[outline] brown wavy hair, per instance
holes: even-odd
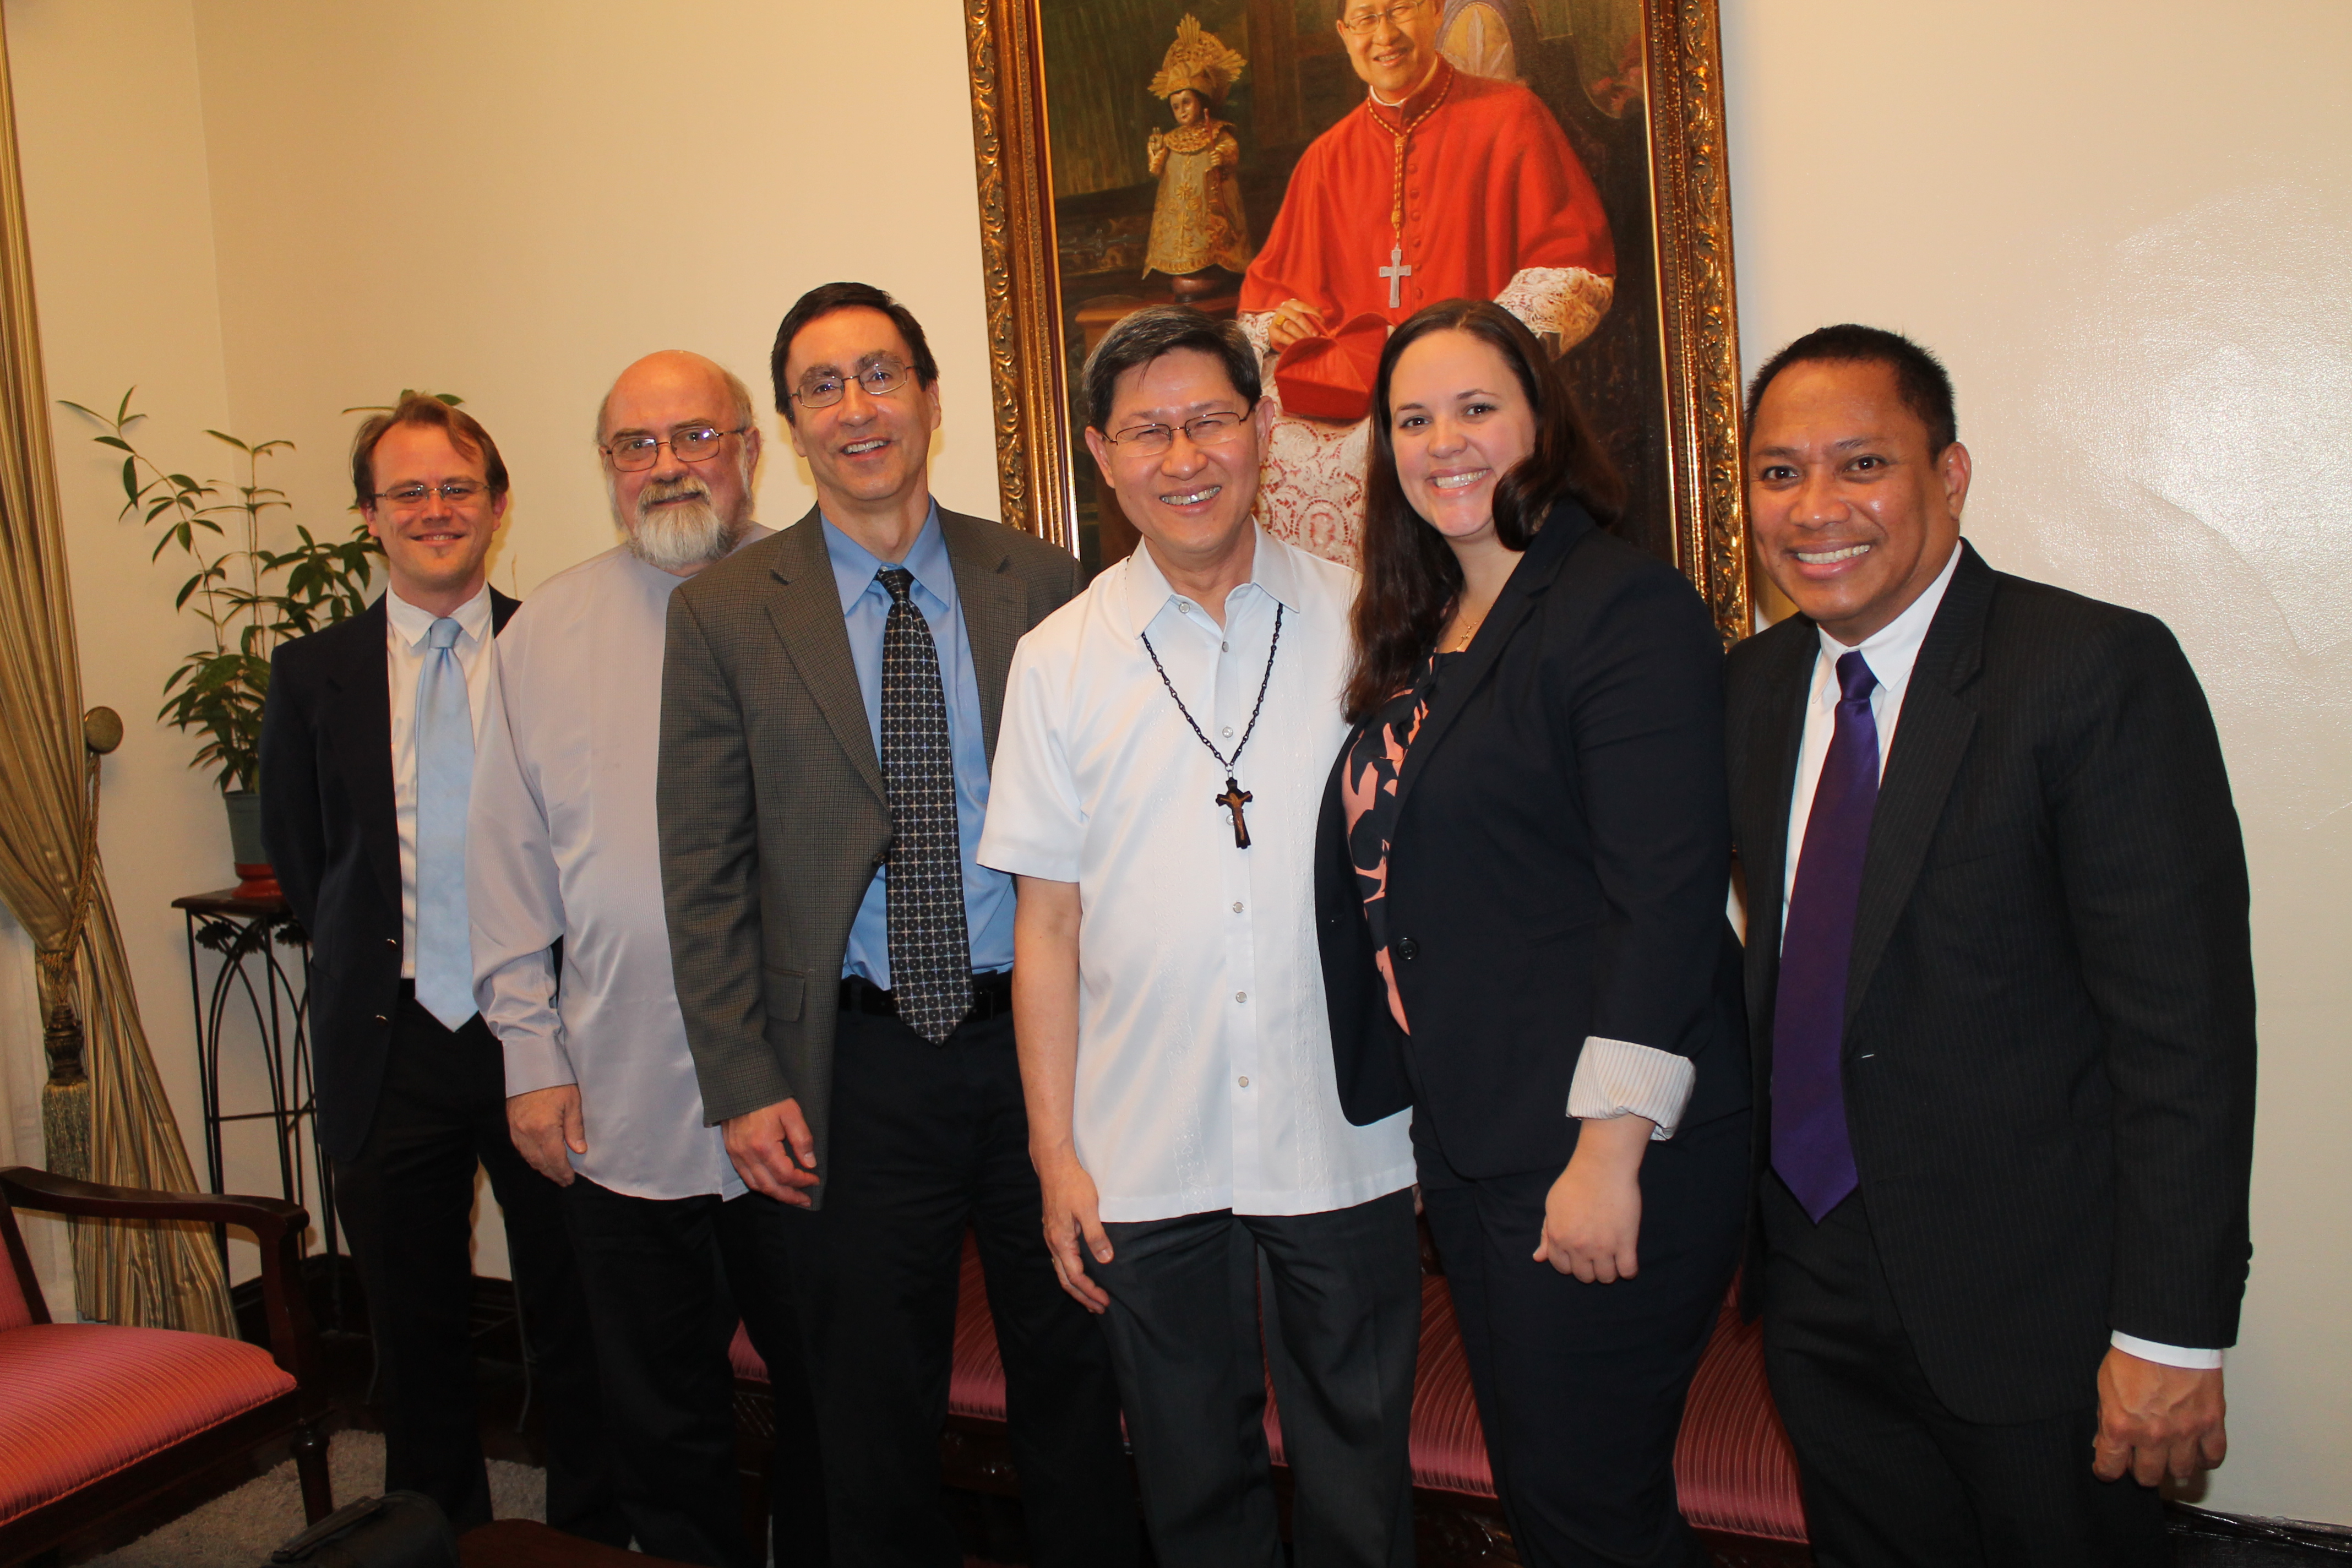
[[[1601,526],[1614,526],[1623,507],[1624,485],[1541,343],[1516,316],[1491,301],[1455,299],[1426,307],[1402,323],[1387,340],[1371,397],[1372,424],[1365,516],[1360,544],[1362,582],[1352,613],[1354,653],[1343,699],[1349,723],[1360,723],[1413,679],[1462,588],[1461,568],[1444,538],[1412,509],[1398,478],[1389,410],[1390,384],[1397,361],[1410,344],[1435,331],[1463,331],[1495,348],[1513,372],[1534,410],[1535,443],[1530,454],[1496,482],[1493,514],[1499,542],[1515,552],[1526,549],[1557,502],[1578,501]]]

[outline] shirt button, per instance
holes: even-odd
[[[1410,937],[1401,937],[1396,941],[1395,947],[1397,954],[1401,959],[1410,962],[1417,956],[1418,949],[1416,941]]]
[[[1240,901],[1234,901],[1232,906],[1233,912],[1239,913],[1243,912],[1244,909],[1244,904]]]
[[[1223,727],[1221,733],[1223,737],[1230,738],[1234,733],[1234,729],[1230,725]]]
[[[1237,1003],[1245,1003],[1247,999],[1247,993],[1244,991],[1237,991],[1235,994],[1235,999]]]
[[[1224,641],[1221,641],[1220,646],[1221,652],[1224,652],[1229,651],[1229,643]]]
[[[1245,1075],[1239,1077],[1238,1081],[1239,1087],[1245,1088],[1249,1086],[1250,1079]]]

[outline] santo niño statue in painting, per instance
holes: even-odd
[[[1152,131],[1147,143],[1150,173],[1160,180],[1143,272],[1166,274],[1176,300],[1193,300],[1231,289],[1255,253],[1234,173],[1241,151],[1229,124],[1214,116],[1246,61],[1187,15],[1149,90],[1167,101],[1177,126],[1172,132]]]

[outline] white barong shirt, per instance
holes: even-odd
[[[1257,531],[1251,580],[1227,597],[1225,627],[1172,589],[1145,548],[1117,563],[1021,641],[1011,665],[980,862],[1003,871],[1079,885],[1079,1038],[1074,1118],[1076,1151],[1096,1184],[1103,1220],[1128,1223],[1217,1211],[1291,1215],[1349,1207],[1409,1186],[1415,1177],[1405,1110],[1366,1128],[1349,1125],[1339,1104],[1317,933],[1312,855],[1325,784],[1348,730],[1340,707],[1356,574]],[[1236,766],[1252,847],[1240,849],[1222,795],[1227,775],[1187,723],[1144,647],[1146,634],[1191,715],[1228,758],[1246,731],[1266,668],[1278,605],[1283,622],[1261,716]]]

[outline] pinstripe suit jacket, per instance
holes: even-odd
[[[2255,1043],[2246,861],[2218,738],[2201,688],[2169,631],[2155,618],[1994,571],[1968,544],[1926,638],[1905,698],[1870,833],[1847,991],[1843,1078],[1863,1197],[1887,1278],[1929,1384],[1956,1415],[1986,1423],[2032,1420],[2089,1404],[2110,1331],[2186,1347],[2232,1344],[2247,1272]],[[1730,786],[1749,904],[1746,976],[1753,1044],[1759,1179],[1769,1180],[1769,1098],[1787,840],[1803,710],[1819,642],[1814,624],[1797,616],[1735,648],[1727,668]]]
[[[815,509],[795,524],[712,565],[683,584],[669,601],[656,795],[665,900],[676,984],[709,1123],[796,1098],[815,1138],[820,1178],[826,1176],[837,985],[853,920],[891,838],[884,780],[859,687],[830,559]],[[987,752],[992,760],[1010,658],[1019,638],[1083,586],[1083,572],[1072,556],[1025,533],[941,509],[940,513],[977,678]]]

